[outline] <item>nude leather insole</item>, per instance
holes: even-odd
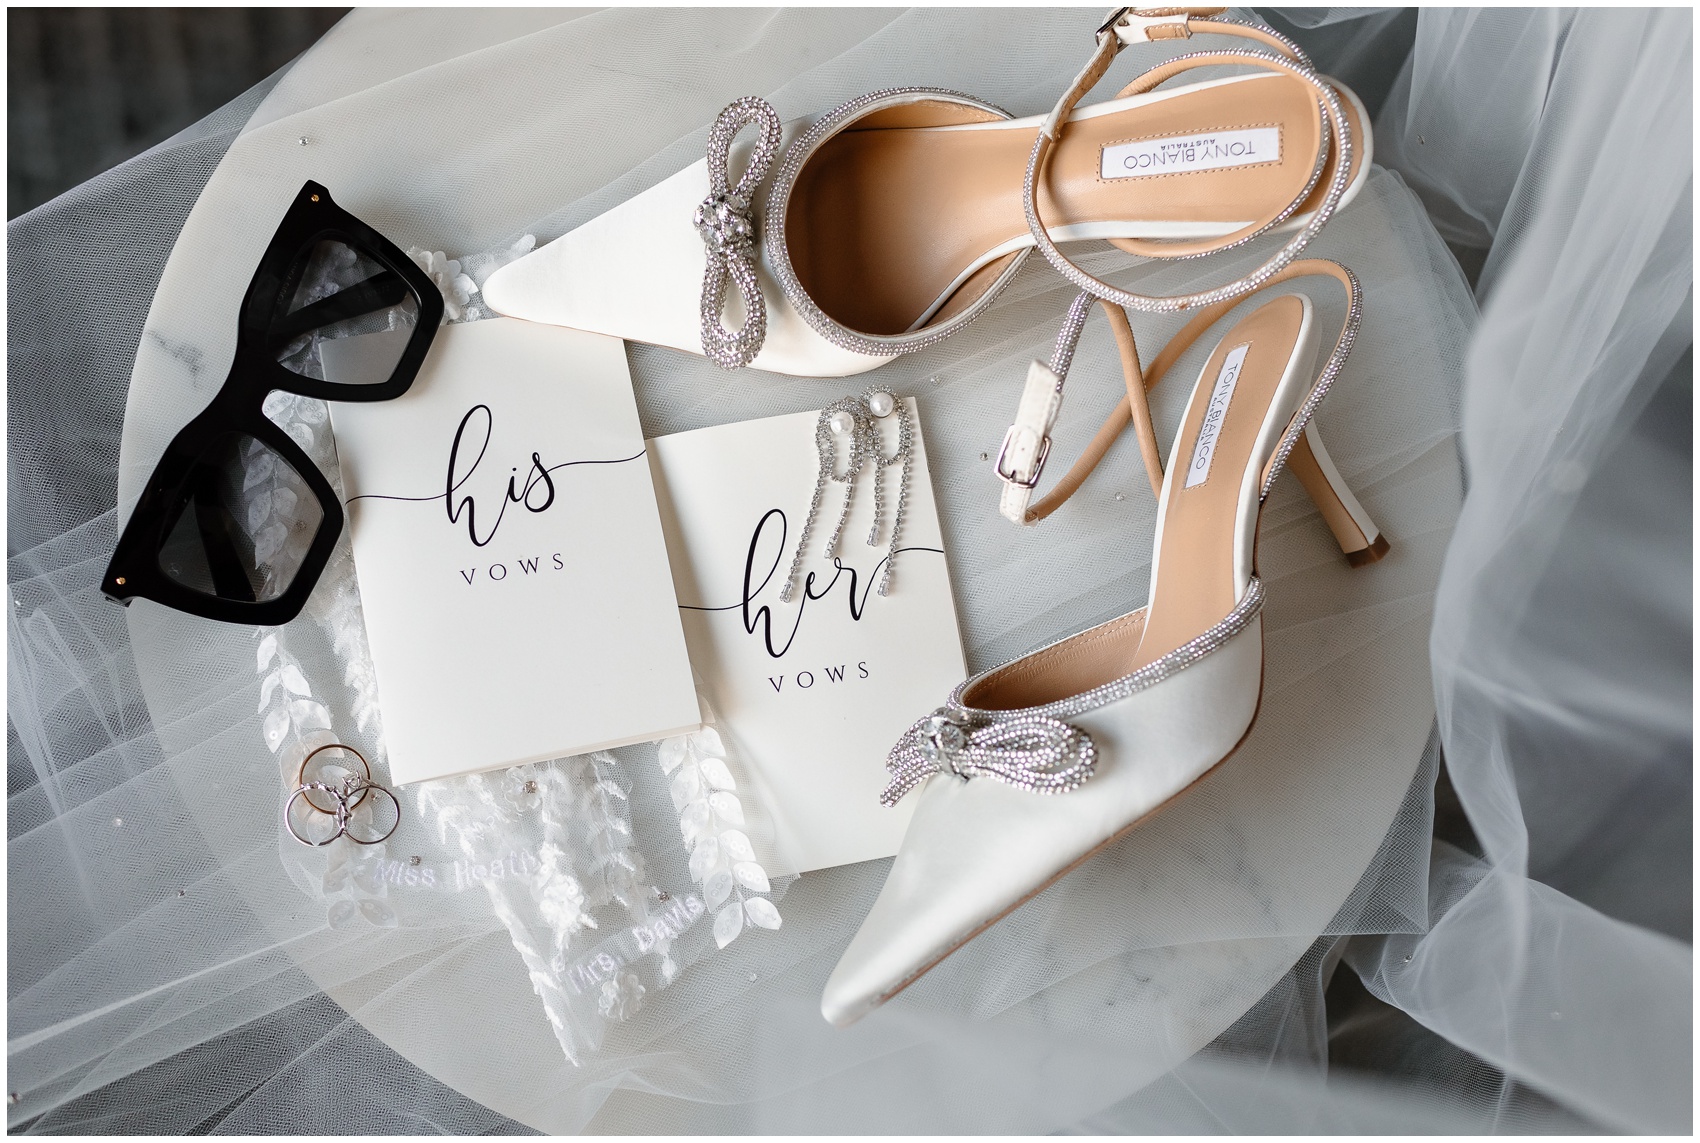
[[[1234,564],[1240,491],[1261,429],[1302,330],[1305,307],[1298,297],[1285,296],[1266,303],[1233,327],[1210,356],[1177,436],[1171,466],[1182,466],[1169,477],[1163,528],[1153,570],[1155,591],[1148,608],[1101,625],[1026,658],[986,678],[963,695],[964,704],[982,709],[1022,709],[1077,695],[1135,671],[1198,636],[1228,615],[1237,602]],[[1188,488],[1185,468],[1192,461],[1222,366],[1242,346],[1246,348],[1202,481]]]
[[[884,336],[906,332],[968,267],[993,248],[1027,234],[1021,191],[1035,128],[915,127],[891,112],[879,112],[832,138],[807,162],[790,197],[786,225],[788,252],[801,284],[825,313],[851,329]],[[1182,93],[1154,103],[1068,123],[1039,195],[1041,216],[1049,227],[1090,222],[1173,222],[1247,224],[1282,208],[1302,191],[1313,173],[1317,142],[1316,102],[1312,88],[1288,75],[1270,74]],[[1131,141],[1179,137],[1271,126],[1280,132],[1280,156],[1275,162],[1124,178],[1102,178],[1103,148]],[[956,122],[973,117],[971,109],[935,102],[932,123],[951,111]],[[963,288],[984,291],[993,276],[981,274]]]
[[[1190,641],[1227,616],[1237,603],[1235,552],[1240,495],[1258,437],[1299,338],[1304,320],[1304,304],[1291,294],[1266,303],[1236,325],[1211,354],[1177,437],[1167,487],[1162,531],[1153,569],[1154,589],[1139,650],[1130,669],[1137,669]],[[1219,378],[1242,345],[1245,352],[1201,480],[1188,486],[1194,478],[1187,470],[1199,453],[1198,447]],[[1256,457],[1259,475],[1268,457]]]

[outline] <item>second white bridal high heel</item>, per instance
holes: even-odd
[[[1361,313],[1359,288],[1352,272],[1330,261],[1297,261],[1266,285],[1315,274],[1335,278],[1348,293],[1347,317],[1321,370],[1312,371],[1317,342],[1311,302],[1304,295],[1277,296],[1246,315],[1221,338],[1199,375],[1171,451],[1166,473],[1161,471],[1144,396],[1188,346],[1237,303],[1208,306],[1142,371],[1123,310],[1106,303],[1121,346],[1129,393],[1083,459],[1050,496],[1029,508],[1030,482],[1005,499],[1004,510],[1027,524],[1042,518],[1073,492],[1131,419],[1160,499],[1148,605],[971,678],[905,734],[890,754],[887,802],[918,797],[911,824],[880,896],[826,984],[821,1011],[835,1025],[852,1023],[911,983],[955,949],[1172,799],[1233,753],[1253,723],[1261,699],[1263,586],[1255,567],[1260,508],[1281,468],[1292,463],[1354,565],[1375,562],[1389,546],[1338,477],[1310,420],[1352,348]],[[1050,367],[1035,363],[1013,436],[1040,425],[1033,452],[1042,457],[1074,345],[1092,299],[1083,293],[1071,311]]]

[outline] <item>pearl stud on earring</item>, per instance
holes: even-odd
[[[895,398],[892,393],[882,390],[875,390],[868,395],[867,401],[870,412],[877,418],[884,418],[890,415],[895,407]]]

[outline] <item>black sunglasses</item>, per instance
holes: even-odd
[[[340,535],[344,514],[331,485],[299,445],[262,411],[268,395],[278,390],[327,401],[381,401],[399,397],[412,385],[443,317],[443,298],[432,280],[398,247],[334,203],[325,187],[309,180],[295,197],[259,263],[240,308],[238,337],[230,373],[212,402],[170,441],[121,535],[101,586],[106,595],[126,605],[135,596],[217,621],[258,625],[285,624],[301,612]]]

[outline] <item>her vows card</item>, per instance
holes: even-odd
[[[754,775],[759,800],[772,815],[781,864],[798,872],[894,855],[903,836],[914,798],[891,810],[880,805],[887,752],[913,721],[941,703],[966,674],[948,574],[919,424],[915,418],[915,461],[888,595],[878,595],[902,466],[883,468],[886,516],[875,547],[866,543],[874,515],[873,464],[861,473],[835,558],[822,552],[844,503],[845,485],[828,483],[790,602],[779,599],[808,510],[819,464],[815,441],[816,413],[809,412],[698,430],[651,440],[650,455],[689,652],[719,724]],[[886,417],[886,452],[895,446],[896,417]]]
[[[559,327],[498,319],[443,327],[413,387],[393,402],[331,404],[351,536],[393,779],[405,783],[508,766],[665,737],[697,728],[700,716],[622,341]],[[361,349],[359,337],[324,344],[327,377]]]

